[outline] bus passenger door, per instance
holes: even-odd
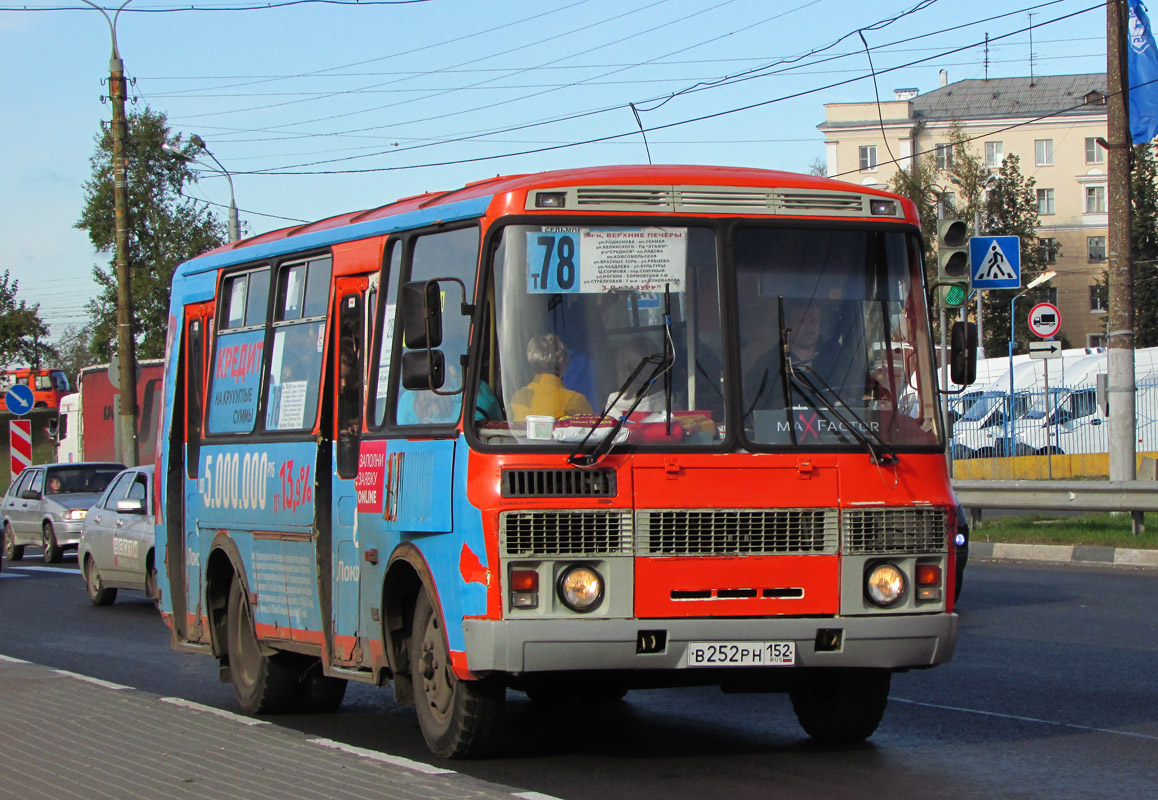
[[[367,332],[367,306],[374,296],[370,278],[361,276],[336,279],[335,294],[337,324],[334,329],[335,375],[331,384],[333,396],[333,413],[332,526],[332,656],[335,663],[350,665],[359,663],[359,600],[360,573],[357,502],[357,481],[360,445],[362,436]]]
[[[185,443],[184,452],[184,474],[179,477],[184,502],[179,515],[170,514],[169,529],[180,536],[179,540],[169,542],[167,548],[167,564],[174,593],[174,617],[178,617],[178,609],[180,604],[180,629],[189,641],[206,641],[209,634],[199,624],[206,610],[202,607],[201,572],[201,553],[197,521],[201,507],[199,464],[204,418],[207,355],[209,351],[206,340],[212,328],[213,302],[186,307],[186,334],[183,341],[184,351],[185,384],[176,388],[183,393]],[[177,585],[180,589],[181,604],[177,603]],[[176,575],[183,577],[180,584],[172,578]]]

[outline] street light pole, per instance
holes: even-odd
[[[230,191],[230,199],[228,229],[230,243],[239,240],[239,227],[238,212],[236,207],[233,183],[231,175],[211,151],[209,151],[203,139],[195,133],[191,138],[191,142],[202,149],[217,165],[221,172],[227,179]]]
[[[112,52],[110,60],[110,97],[112,105],[112,122],[116,264],[117,286],[117,327],[118,381],[120,396],[118,440],[121,460],[128,466],[136,466],[138,462],[136,435],[136,391],[131,279],[128,249],[127,168],[125,155],[126,123],[125,109],[126,89],[123,65],[119,52],[116,36],[116,23],[119,15],[132,0],[125,0],[111,19],[105,10],[89,0],[82,1],[101,12],[109,25],[112,41]]]

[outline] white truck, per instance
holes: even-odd
[[[120,438],[118,434],[120,393],[110,378],[109,364],[85,367],[78,376],[78,392],[62,397],[55,426],[50,423],[50,435],[56,444],[56,462],[101,461],[127,463],[120,455]],[[143,464],[152,463],[156,448],[155,436],[162,395],[163,359],[139,361],[136,380],[137,404],[137,445],[139,462]]]

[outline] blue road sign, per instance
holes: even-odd
[[[28,386],[23,384],[13,384],[7,391],[5,395],[5,403],[7,408],[10,413],[16,416],[22,416],[27,414],[32,408],[34,400],[33,390]]]
[[[1017,288],[1021,288],[1021,279],[1020,238],[1016,236],[976,236],[970,238],[970,253],[972,288],[981,290]]]

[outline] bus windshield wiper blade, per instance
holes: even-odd
[[[797,390],[819,410],[818,404],[809,395],[816,399],[838,421],[867,449],[874,464],[892,465],[898,463],[899,459],[894,453],[886,452],[886,445],[852,409],[843,398],[817,375],[810,371],[797,371],[789,356],[784,360],[787,376]],[[846,413],[842,413],[831,400],[830,396],[844,408]],[[813,380],[820,384],[819,388]]]
[[[629,415],[633,413],[659,376],[671,366],[665,353],[655,353],[643,357],[625,381],[612,401],[607,405],[593,424],[590,430],[567,458],[568,463],[581,467],[592,467],[614,447],[616,437],[624,425]],[[583,454],[588,442],[598,429],[600,423],[609,417],[609,412],[627,392],[637,377],[649,364],[654,364],[654,368],[642,383],[641,387],[627,411],[618,418],[606,436],[600,439],[589,453]]]

